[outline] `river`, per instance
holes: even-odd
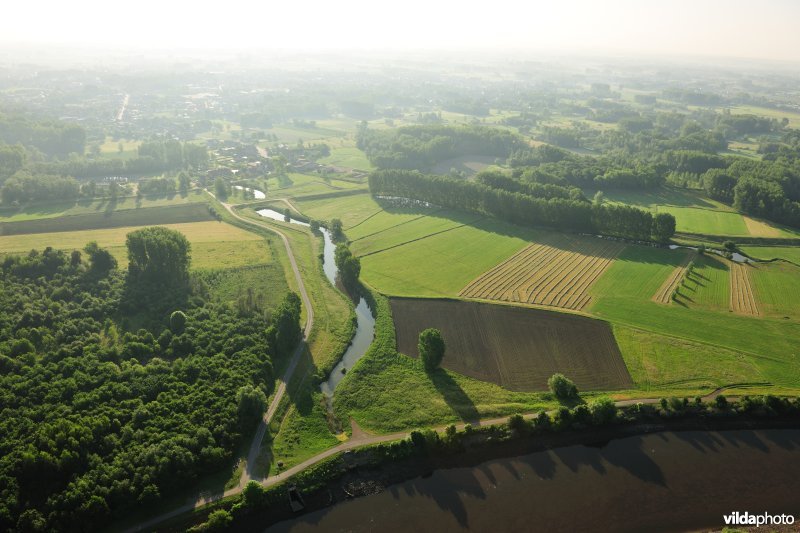
[[[321,384],[321,389],[327,398],[332,398],[336,386],[342,380],[346,373],[364,354],[374,339],[375,319],[372,311],[364,297],[359,297],[356,307],[357,326],[355,334],[350,345],[343,355],[342,359],[333,369],[327,380]],[[324,228],[320,228],[324,240],[323,253],[323,270],[327,279],[336,287],[338,272],[334,258],[335,245],[328,230]],[[271,209],[261,209],[256,212],[261,216],[280,221],[285,221],[285,215]],[[290,217],[290,223],[308,227],[308,223]]]
[[[378,531],[382,533],[398,531],[505,531],[590,532],[599,531],[630,532],[671,532],[725,527],[723,516],[734,511],[754,513],[792,513],[800,521],[800,430],[663,432],[614,440],[602,447],[570,446],[509,459],[493,460],[475,467],[440,470],[427,477],[393,485],[381,493],[352,500],[272,526],[269,532]]]

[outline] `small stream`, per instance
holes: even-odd
[[[375,321],[372,310],[365,299],[360,296],[355,309],[357,319],[356,332],[342,359],[333,369],[327,380],[321,384],[321,390],[328,399],[332,398],[335,388],[345,375],[346,371],[352,368],[355,363],[364,355],[374,339]],[[328,230],[324,228],[319,228],[324,238],[323,259],[323,272],[332,285],[337,286],[338,269],[335,264],[334,257],[335,245]],[[285,222],[285,215],[272,209],[261,209],[256,212],[261,216],[274,220]],[[308,227],[308,223],[290,217],[290,223]]]

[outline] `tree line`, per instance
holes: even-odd
[[[483,213],[515,224],[553,227],[557,229],[600,234],[638,240],[653,240],[664,243],[674,234],[675,220],[672,215],[665,213],[654,214],[631,206],[611,204],[593,204],[585,200],[534,197],[528,194],[490,187],[483,183],[466,181],[443,176],[433,176],[410,170],[393,169],[373,171],[369,177],[370,192],[374,195],[396,196],[429,202],[438,206]]]

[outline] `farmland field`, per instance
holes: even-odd
[[[342,147],[338,148],[332,148],[330,155],[319,160],[318,162],[324,164],[340,167],[362,170],[371,170],[374,168],[362,151],[354,147]]]
[[[800,267],[788,263],[777,262],[768,264],[760,264],[750,272],[751,284],[762,313],[770,316],[800,318]]]
[[[751,281],[751,271],[757,268],[749,265],[733,262],[729,262],[730,276],[730,305],[733,312],[740,314],[756,316],[760,314],[754,293]]]
[[[731,287],[730,274],[728,266],[729,261],[711,255],[704,255],[697,258],[692,272],[678,288],[676,302],[692,308],[702,308],[720,311],[728,311],[731,305]]]
[[[374,201],[368,193],[364,193],[336,198],[313,199],[309,200],[300,199],[293,202],[304,215],[317,220],[329,221],[334,218],[342,219],[344,230],[352,240],[351,230],[354,226],[358,225],[371,216],[376,216],[382,212],[382,207]]]
[[[614,326],[614,332],[627,367],[637,388],[646,391],[654,391],[662,389],[703,389],[712,390],[718,387],[731,384],[764,382],[764,378],[748,356],[735,351],[668,336],[656,334],[622,326]]]
[[[184,223],[214,220],[206,203],[194,203],[174,206],[167,206],[73,215],[56,218],[45,218],[25,220],[10,222],[0,222],[0,236],[42,233],[50,233],[55,231],[68,232],[97,229],[151,225]]]
[[[511,390],[529,391],[546,390],[548,378],[555,372],[561,372],[573,379],[581,390],[609,390],[631,388],[633,383],[621,357],[618,347],[608,323],[583,317],[553,313],[541,310],[463,301],[416,299],[392,299],[391,304],[397,335],[398,351],[417,357],[418,334],[425,328],[434,327],[442,331],[447,347],[443,363],[444,367],[475,378],[496,383]]]
[[[674,292],[683,280],[688,266],[694,255],[693,253],[687,253],[684,261],[677,267],[673,271],[664,283],[659,289],[657,293],[653,296],[653,300],[659,303],[665,304],[669,303]]]
[[[749,317],[730,313],[728,307],[730,288],[727,267],[710,257],[705,261],[714,261],[718,266],[709,263],[702,266],[699,260],[695,262],[695,271],[704,277],[692,276],[706,287],[693,288],[698,292],[709,291],[705,296],[701,294],[699,299],[707,304],[716,298],[721,302],[713,309],[681,297],[681,305],[658,305],[650,299],[685,255],[677,251],[631,246],[624,251],[593,287],[592,293],[595,297],[588,311],[617,325],[631,326],[650,332],[727,349],[746,354],[766,381],[786,386],[795,386],[800,376],[800,368],[796,364],[796,358],[800,356],[800,325],[792,321]],[[714,288],[708,287],[709,274],[720,274]],[[698,295],[682,287],[681,291],[692,295],[697,301]],[[755,295],[762,301],[757,286]]]
[[[566,235],[559,237],[555,235],[542,243],[532,244],[471,282],[458,294],[463,297],[553,306],[576,310],[584,309],[590,301],[589,289],[625,246],[619,243],[600,239],[585,239]]]
[[[514,227],[496,220],[485,219],[466,226],[461,226],[446,232],[431,236],[420,235],[412,242],[371,255],[362,258],[362,277],[366,283],[383,293],[401,296],[456,296],[461,289],[479,275],[528,245],[531,240],[535,240],[539,232]]]
[[[268,194],[272,197],[288,196],[291,197],[298,197],[349,190],[363,189],[367,186],[350,181],[340,180],[333,177],[326,179],[320,176],[296,173],[290,173],[287,178],[270,178],[267,180],[268,186]]]
[[[9,222],[87,214],[109,214],[118,211],[203,202],[207,200],[208,196],[200,190],[192,190],[185,197],[178,194],[169,197],[153,198],[144,197],[139,200],[134,196],[120,196],[116,201],[112,202],[108,199],[81,200],[75,201],[39,203],[24,205],[18,208],[1,208],[0,213],[0,222]]]
[[[666,212],[674,215],[676,220],[676,231],[680,232],[732,236],[746,236],[750,233],[742,215],[734,212],[719,211],[702,208],[688,207],[658,206],[656,210],[660,212]]]
[[[800,266],[800,247],[756,246],[740,246],[741,250],[749,256],[757,259],[766,260],[780,258],[794,263]]]
[[[267,263],[272,260],[269,247],[265,245],[262,237],[221,222],[194,222],[196,223],[167,224],[163,226],[179,231],[185,235],[192,245],[192,269],[230,268]],[[123,268],[127,265],[127,249],[125,245],[126,235],[138,227],[120,227],[106,229],[0,236],[0,254],[25,253],[32,249],[42,249],[49,246],[54,248],[67,250],[82,249],[88,242],[95,241],[102,247],[108,248]]]

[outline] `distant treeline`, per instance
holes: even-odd
[[[732,206],[741,212],[800,228],[800,149],[791,150],[785,149],[776,153],[764,155],[764,160],[753,160],[741,158],[725,158],[723,167],[710,169],[701,174],[702,183],[709,196]]]
[[[637,240],[654,240],[665,243],[674,233],[675,221],[673,216],[666,213],[654,214],[631,206],[604,204],[593,204],[583,199],[560,198],[552,187],[546,194],[550,197],[539,197],[531,195],[536,189],[522,191],[509,191],[507,182],[486,177],[473,182],[442,176],[425,175],[417,171],[398,169],[372,171],[369,178],[370,192],[375,195],[398,196],[432,203],[439,206],[483,213],[515,224],[545,226],[580,232],[595,233]],[[495,188],[486,183],[499,183],[507,188]]]
[[[172,170],[201,168],[207,165],[208,159],[208,153],[205,146],[188,143],[182,143],[176,140],[159,140],[142,143],[139,147],[138,156],[130,159],[96,159],[76,158],[65,161],[38,163],[31,165],[31,170],[38,173],[43,174],[83,177],[104,177],[109,176],[152,173]]]
[[[361,127],[357,137],[357,147],[365,153],[372,164],[380,168],[399,168],[425,170],[442,161],[466,155],[491,156],[506,159],[510,154],[527,146],[521,137],[505,130],[474,126],[459,126],[429,125],[427,126],[412,126],[379,131]]]
[[[86,133],[83,128],[78,125],[56,121],[36,121],[21,115],[12,115],[0,113],[0,143],[11,145],[17,144],[33,148],[45,155],[57,158],[64,158],[73,153],[84,154],[86,141]]]

